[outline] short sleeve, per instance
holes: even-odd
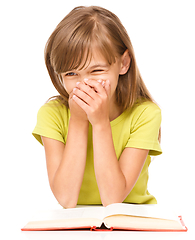
[[[159,132],[161,124],[161,111],[159,107],[155,104],[154,103],[144,106],[144,105],[140,107],[141,109],[138,108],[135,114],[133,123],[131,127],[130,133],[130,137],[125,147],[130,147],[134,148],[147,149],[149,150],[149,155],[154,155],[152,156],[160,155],[162,152],[158,138],[159,136]]]
[[[37,116],[37,122],[35,127],[32,133],[33,136],[43,145],[41,138],[41,136],[42,136],[57,140],[62,142],[65,143],[66,133],[66,124],[68,116],[67,111],[63,111],[63,107],[58,103],[51,103],[49,102],[42,106],[39,110]]]

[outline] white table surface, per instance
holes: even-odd
[[[151,240],[156,239],[160,240],[163,239],[167,240],[171,239],[184,240],[188,239],[192,240],[193,239],[189,232],[187,233],[154,233],[138,232],[121,231],[115,232],[101,232],[79,231],[71,231],[65,232],[61,231],[63,232],[26,232],[20,233],[20,238],[17,239],[42,240],[60,240],[65,239],[72,240],[76,240],[80,239],[85,240],[115,240],[129,239],[138,240],[149,239]]]
[[[1,231],[2,239],[6,239],[35,240],[66,240],[64,239],[73,240],[124,240],[128,239],[139,240],[144,240],[148,239],[153,240],[159,239],[157,240],[167,240],[171,239],[180,240],[191,240],[195,239],[194,231],[182,232],[170,232],[172,233],[166,232],[161,233],[159,232],[146,232],[126,231],[122,231],[102,232],[80,231],[62,231],[28,232],[23,232],[18,229],[11,229],[11,227],[8,231],[2,232]]]
[[[147,239],[154,240],[158,239],[159,240],[163,239],[167,240],[171,239],[180,240],[191,240],[195,239],[195,229],[193,220],[190,212],[183,212],[183,219],[185,223],[188,228],[188,232],[149,232],[127,231],[114,231],[110,232],[80,231],[39,231],[23,232],[20,230],[27,222],[28,217],[28,213],[23,213],[19,214],[19,209],[12,216],[8,214],[4,214],[3,219],[1,216],[0,232],[2,239],[6,239],[35,240],[66,240],[64,239],[73,240],[115,240],[124,240],[128,239],[139,240]]]

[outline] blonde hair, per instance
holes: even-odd
[[[60,101],[62,103],[68,107],[68,94],[64,88],[61,73],[69,71],[77,68],[82,69],[91,58],[94,44],[106,60],[110,65],[115,62],[117,56],[121,56],[128,48],[131,59],[131,63],[126,75],[119,75],[118,85],[116,89],[116,103],[124,110],[133,106],[136,102],[140,101],[153,100],[142,79],[136,63],[134,51],[129,37],[126,30],[117,16],[111,12],[103,8],[95,6],[85,7],[80,6],[73,9],[58,25],[48,40],[45,49],[45,62],[51,79],[60,96],[57,97]]]

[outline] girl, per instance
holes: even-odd
[[[150,155],[158,155],[162,153],[159,143],[160,135],[161,113],[160,109],[153,101],[141,78],[135,59],[133,48],[127,32],[117,17],[109,11],[100,7],[78,7],[72,10],[58,25],[47,42],[45,50],[45,61],[51,79],[60,96],[56,97],[40,108],[37,119],[37,124],[33,132],[37,140],[44,145],[46,157],[48,176],[51,189],[58,202],[65,208],[71,208],[79,204],[101,204],[105,206],[112,203],[147,203],[154,204],[157,200],[147,191],[148,169],[151,159]]]

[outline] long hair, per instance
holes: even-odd
[[[108,10],[101,7],[94,6],[86,7],[81,6],[75,8],[59,23],[47,42],[45,49],[45,60],[46,66],[53,84],[59,93],[60,95],[55,97],[63,104],[68,107],[68,101],[69,95],[63,85],[63,81],[61,75],[62,73],[76,69],[81,69],[85,67],[87,63],[91,60],[94,47],[100,52],[110,66],[116,61],[116,56],[122,56],[124,52],[128,49],[131,60],[130,66],[126,74],[119,76],[118,83],[116,90],[116,103],[120,106],[123,111],[134,106],[135,103],[146,101],[154,101],[151,96],[142,79],[141,75],[137,66],[133,46],[126,30],[117,16]],[[161,136],[161,129],[159,135],[159,141]]]
[[[82,69],[90,59],[92,54],[94,44],[106,60],[110,65],[115,62],[117,56],[121,56],[128,48],[131,59],[131,63],[129,69],[125,75],[119,75],[118,85],[116,89],[116,103],[124,110],[134,105],[138,100],[141,101],[146,100],[153,101],[153,100],[142,79],[136,63],[134,51],[129,37],[124,27],[117,16],[111,12],[101,7],[92,6],[90,7],[76,7],[59,23],[47,42],[45,49],[45,62],[51,79],[60,96],[60,101],[68,107],[68,94],[64,88],[61,73],[75,69]]]

